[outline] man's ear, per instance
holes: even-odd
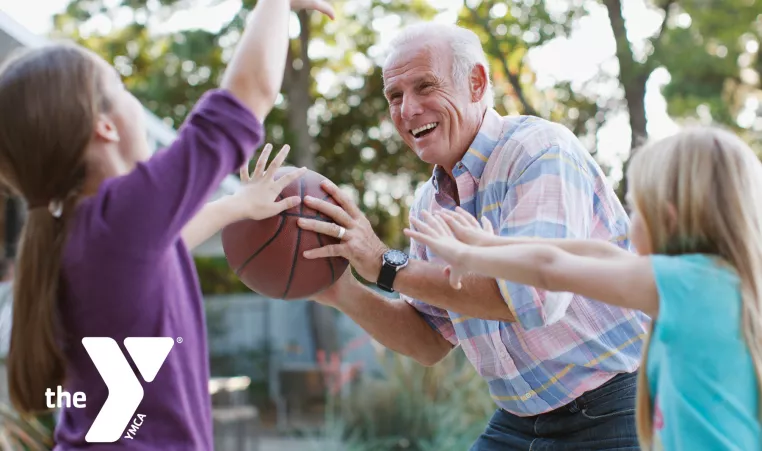
[[[109,142],[119,142],[120,139],[116,125],[106,114],[99,114],[96,121],[95,130],[95,137],[98,139]]]
[[[471,101],[475,103],[480,102],[487,91],[488,83],[488,76],[486,72],[486,68],[481,64],[477,63],[472,70],[469,79],[469,84],[471,95]]]

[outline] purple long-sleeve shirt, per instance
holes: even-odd
[[[176,142],[127,175],[105,181],[96,194],[78,206],[63,257],[62,275],[63,289],[60,308],[66,340],[67,376],[63,388],[70,393],[85,392],[86,408],[62,408],[55,436],[58,450],[86,449],[91,450],[213,450],[211,406],[208,387],[209,371],[204,306],[193,261],[181,237],[181,230],[200,209],[223,179],[250,159],[264,137],[262,125],[252,113],[227,91],[217,90],[205,94],[181,128]],[[131,440],[122,436],[116,443],[88,444],[85,437],[108,395],[108,390],[82,343],[82,337],[111,337],[117,342],[125,355],[124,341],[125,337],[172,337],[176,342],[154,380],[148,383],[136,372],[145,394],[135,414],[146,415]]]

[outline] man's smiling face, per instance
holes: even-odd
[[[454,79],[452,51],[447,44],[434,38],[425,38],[395,50],[387,61],[383,73],[386,97],[389,103],[392,120],[398,132],[408,146],[425,162],[444,166],[449,171],[467,149],[473,136],[474,124],[465,123],[479,117],[468,113],[474,108],[468,83],[464,81],[459,86]]]

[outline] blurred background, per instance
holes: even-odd
[[[292,145],[290,163],[315,169],[353,194],[387,245],[405,249],[404,229],[414,192],[432,171],[402,144],[389,120],[380,71],[389,39],[406,24],[422,20],[456,22],[478,33],[489,58],[496,94],[496,109],[502,114],[535,115],[565,124],[583,141],[621,194],[627,190],[622,178],[631,149],[647,139],[667,136],[687,122],[718,123],[733,129],[757,149],[762,131],[759,44],[762,33],[762,3],[750,0],[334,0],[338,16],[334,22],[302,12],[291,17],[291,42],[283,91],[266,123],[268,142]],[[494,408],[486,387],[458,349],[436,367],[427,368],[384,350],[342,314],[305,301],[285,302],[264,298],[249,291],[229,270],[217,235],[199,248],[195,256],[207,307],[217,450],[464,450],[478,436]],[[41,45],[48,39],[73,39],[102,55],[123,75],[126,85],[145,105],[151,141],[157,151],[171,142],[175,132],[202,93],[216,87],[255,0],[0,0],[0,61],[13,49]],[[0,266],[0,332],[7,335],[15,248],[25,209],[20,200],[5,194],[0,212],[4,265]],[[0,449],[48,449],[50,417],[38,423],[23,422],[9,409],[5,392],[0,403]],[[237,176],[232,174],[219,188],[216,197],[235,191]],[[0,351],[8,348],[2,335]]]

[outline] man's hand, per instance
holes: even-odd
[[[362,277],[370,282],[375,282],[379,275],[382,264],[382,256],[387,249],[374,232],[370,223],[354,202],[333,183],[327,180],[320,184],[324,190],[335,199],[338,206],[325,201],[308,196],[304,197],[304,204],[332,219],[336,223],[328,223],[324,221],[302,218],[298,219],[298,224],[302,229],[312,231],[336,238],[340,236],[341,227],[345,230],[340,244],[330,245],[304,252],[304,257],[310,259],[332,257],[345,257]]]
[[[297,11],[305,9],[318,11],[324,14],[333,20],[335,17],[335,12],[333,8],[327,1],[323,0],[290,0],[291,8],[293,11]]]

